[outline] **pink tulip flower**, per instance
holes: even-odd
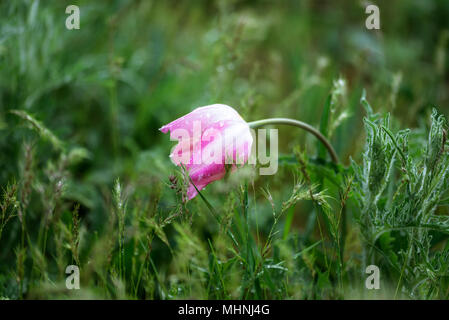
[[[170,132],[170,139],[178,142],[169,156],[175,164],[186,168],[191,180],[187,192],[187,196],[189,200],[196,196],[197,192],[192,182],[199,191],[212,182],[221,179],[225,176],[227,167],[235,169],[237,164],[243,164],[247,162],[250,155],[253,139],[249,126],[232,107],[221,104],[215,104],[198,108],[159,129],[164,133]]]

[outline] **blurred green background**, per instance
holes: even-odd
[[[381,30],[366,30],[365,25],[367,1],[239,1],[235,0],[221,1],[56,1],[19,0],[0,2],[0,185],[6,188],[8,183],[26,181],[27,172],[33,175],[27,209],[28,247],[37,240],[37,230],[43,215],[59,211],[63,221],[70,221],[70,213],[78,202],[82,225],[80,249],[82,263],[94,263],[92,253],[99,238],[108,233],[112,210],[114,181],[119,177],[125,197],[146,199],[129,206],[126,216],[126,237],[133,239],[132,211],[141,205],[158,204],[158,214],[166,214],[179,205],[175,192],[169,187],[168,176],[177,170],[167,157],[173,143],[157,129],[199,106],[220,103],[232,106],[248,121],[271,117],[287,117],[302,120],[318,128],[326,100],[330,92],[336,92],[335,127],[331,140],[344,164],[348,166],[350,156],[359,162],[365,136],[362,119],[365,113],[359,103],[363,88],[374,110],[381,112],[391,112],[402,128],[424,126],[434,105],[444,114],[449,115],[449,60],[448,55],[449,25],[449,1],[423,1],[419,0],[375,1],[380,8]],[[262,234],[268,233],[271,226],[271,208],[257,188],[268,186],[276,205],[286,199],[294,182],[286,159],[276,176],[256,177],[254,199],[260,200],[250,218],[255,221]],[[16,218],[7,225],[0,240],[0,296],[18,298],[17,248],[20,241],[20,221]],[[168,291],[173,278],[185,271],[174,270],[178,257],[156,236],[152,249],[153,264]],[[189,204],[190,223],[202,246],[209,250],[207,239],[218,231],[199,198]],[[317,153],[315,140],[300,130],[280,127],[280,153],[288,156],[297,144],[313,159]],[[239,187],[239,180],[211,184],[203,193],[218,208],[231,199],[229,192]],[[51,133],[41,131],[42,139],[29,127],[29,123],[11,112],[14,108],[22,110],[36,118],[60,140],[61,146],[51,141]],[[52,261],[56,248],[49,244],[48,252],[43,252],[45,276],[38,276],[33,279],[51,279],[57,284],[58,267]],[[295,206],[293,227],[300,235],[306,228],[311,205],[305,203]],[[79,30],[67,30],[65,9],[70,3],[80,6],[81,21]],[[27,297],[49,297],[50,293],[30,280],[25,280],[23,294]],[[164,298],[163,289],[147,290],[139,287],[136,297]],[[25,264],[25,279],[32,279],[36,266],[30,262],[39,258],[28,252]],[[178,232],[170,226],[166,231],[169,244],[179,250]],[[61,168],[61,150],[75,158],[80,157]],[[51,184],[63,181],[64,188],[60,200]],[[129,268],[135,247],[126,241]],[[209,297],[193,290],[178,297]],[[119,294],[97,294],[103,297],[123,297]],[[67,252],[63,261],[70,262],[72,258]]]

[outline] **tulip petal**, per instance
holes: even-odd
[[[169,156],[177,166],[184,166],[188,171],[191,180],[198,190],[202,190],[206,186],[212,182],[224,178],[226,171],[225,164],[231,164],[232,169],[235,169],[235,164],[244,164],[249,159],[253,139],[248,125],[233,108],[222,104],[216,104],[208,106],[199,107],[188,114],[171,122],[159,129],[164,133],[170,132],[171,139],[179,141]],[[186,193],[189,200],[197,196],[197,191],[191,183]]]

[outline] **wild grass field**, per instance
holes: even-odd
[[[449,107],[449,0],[422,1],[418,0],[374,1],[380,8],[381,30],[367,30],[365,8],[370,1],[291,0],[237,1],[146,1],[142,0],[68,1],[13,0],[0,3],[0,299],[449,299],[449,145],[447,138]],[[260,176],[256,167],[248,165],[201,190],[201,195],[185,202],[182,195],[187,176],[168,159],[174,143],[158,129],[200,106],[218,103],[232,105],[247,122],[272,117],[286,117],[307,122],[328,138],[341,160],[336,166],[316,138],[297,128],[279,126],[279,170],[274,176]],[[80,30],[67,30],[65,8],[71,4],[80,6]],[[79,266],[80,290],[66,289],[66,268],[69,264]],[[365,284],[369,264],[380,268],[380,288],[369,290]]]

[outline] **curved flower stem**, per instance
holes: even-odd
[[[309,132],[318,138],[323,145],[327,148],[328,151],[331,156],[332,160],[337,165],[339,162],[338,156],[330,143],[325,136],[320,133],[319,131],[308,124],[297,120],[286,118],[268,118],[270,119],[265,119],[251,122],[247,122],[250,128],[256,128],[267,125],[274,125],[278,124],[295,126],[303,129]]]

